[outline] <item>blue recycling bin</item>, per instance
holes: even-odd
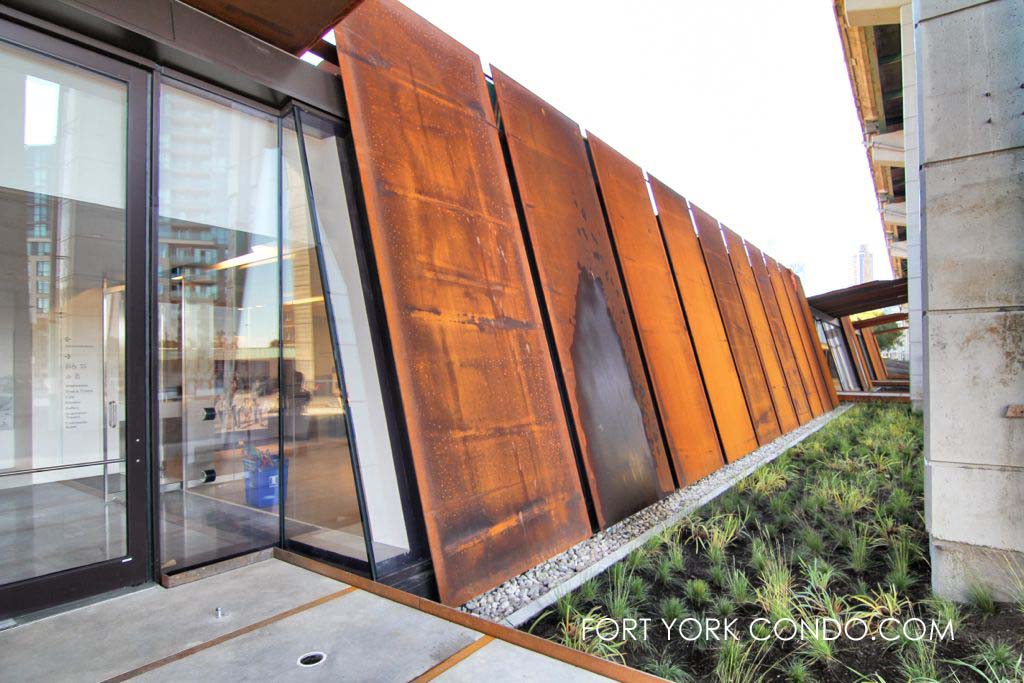
[[[279,504],[283,492],[287,490],[288,460],[284,460],[283,472],[279,472],[277,455],[265,457],[257,453],[250,453],[243,457],[245,492],[246,504],[252,507],[265,508],[270,508]]]

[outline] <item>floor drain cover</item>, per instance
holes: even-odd
[[[298,665],[304,667],[312,667],[321,664],[326,659],[326,655],[321,652],[312,652],[302,655],[298,660]]]

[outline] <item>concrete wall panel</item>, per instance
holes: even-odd
[[[943,313],[933,311],[928,313],[928,373],[926,378],[929,399],[928,432],[930,461],[1024,468],[1024,419],[1004,418],[1007,405],[1024,402],[1024,311]]]
[[[1009,152],[950,161],[927,167],[928,234],[925,250],[928,273],[925,305],[929,310],[1024,305],[1024,148]]]
[[[1024,52],[1021,48],[1021,37],[1024,33],[1024,4],[1018,0],[998,0],[928,20],[927,29],[919,34],[918,48],[921,62],[921,121],[924,127],[922,160],[926,163],[1010,148],[1024,146],[1024,90],[1020,87],[1024,79]]]

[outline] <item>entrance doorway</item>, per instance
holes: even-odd
[[[134,67],[55,41],[16,26],[0,23],[0,135],[4,152],[0,164],[0,618],[145,580],[149,574],[149,555],[146,411],[145,241],[147,75]]]

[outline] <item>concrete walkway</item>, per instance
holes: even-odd
[[[5,681],[104,681],[108,680],[189,681],[321,680],[370,681],[442,680],[447,681],[596,681],[609,679],[547,655],[508,642],[488,624],[478,624],[491,635],[463,624],[478,623],[468,616],[460,624],[401,603],[348,584],[274,558],[171,589],[154,586],[0,632],[0,677]],[[324,653],[321,663],[305,667],[298,660],[309,653]]]

